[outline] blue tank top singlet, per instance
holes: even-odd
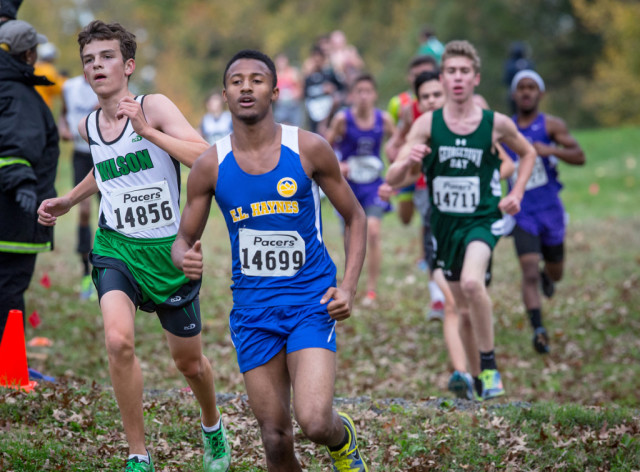
[[[299,152],[297,127],[282,125],[282,139],[279,160],[274,169],[260,175],[249,174],[241,169],[234,156],[230,136],[226,136],[216,143],[219,167],[215,198],[225,218],[230,238],[232,257],[232,293],[235,307],[245,307],[318,304],[327,289],[336,284],[336,268],[323,242],[319,186],[307,176],[302,166]]]
[[[558,179],[558,173],[557,168],[558,158],[552,155],[546,158],[537,156],[531,176],[527,182],[526,189],[521,205],[521,212],[530,213],[561,204],[558,194],[562,188],[562,184]],[[526,128],[517,127],[530,143],[539,142],[548,145],[554,144],[549,136],[546,127],[545,117],[544,113],[539,113],[535,120]],[[519,156],[505,145],[504,148],[518,166]],[[517,178],[517,169],[508,182],[510,191]],[[517,116],[512,116],[513,121],[517,124]]]

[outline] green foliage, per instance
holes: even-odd
[[[585,103],[593,113],[599,114],[601,123],[607,125],[622,123],[640,123],[640,112],[637,105],[640,101],[640,85],[637,78],[640,73],[640,61],[633,45],[640,41],[640,3],[621,0],[598,0],[594,1],[572,0],[577,12],[592,32],[603,36],[605,43],[603,54],[596,63],[594,78],[585,94]]]
[[[114,0],[107,2],[60,0],[31,0],[23,4],[18,16],[33,23],[53,40],[61,51],[59,66],[74,75],[80,72],[76,38],[77,31],[92,17],[120,22],[137,34],[140,46],[132,86],[141,92],[158,91],[171,97],[195,124],[203,112],[203,101],[208,90],[221,87],[222,73],[227,60],[241,48],[258,48],[273,56],[282,51],[289,53],[294,63],[301,64],[315,39],[336,29],[345,31],[349,41],[358,47],[370,72],[378,78],[381,107],[392,96],[406,88],[406,66],[417,50],[419,33],[424,25],[432,25],[442,43],[454,39],[469,39],[476,45],[483,59],[482,81],[479,90],[494,109],[506,111],[507,86],[503,82],[503,66],[510,44],[516,40],[526,41],[532,49],[532,56],[548,87],[547,111],[563,116],[571,125],[590,126],[636,120],[634,101],[628,98],[636,96],[638,63],[630,46],[637,37],[633,3],[609,0],[588,3],[568,0],[501,0],[438,2],[434,0],[356,1],[327,0],[298,2],[279,0],[260,2],[241,0],[233,2],[193,0],[180,1]],[[617,4],[610,21],[602,21],[594,28],[592,17],[609,4]],[[606,84],[607,94],[600,94],[591,79],[593,68],[597,62],[596,84]],[[154,80],[143,80],[142,69],[152,65],[156,71]]]

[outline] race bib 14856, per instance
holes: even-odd
[[[161,227],[171,224],[177,219],[172,207],[171,194],[166,181],[122,189],[112,192],[110,196],[116,226],[116,230],[129,234]]]

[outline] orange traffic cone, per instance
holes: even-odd
[[[29,392],[38,384],[34,381],[29,381],[28,367],[27,364],[24,328],[22,317],[22,311],[18,310],[10,310],[0,345],[0,386],[18,389]]]

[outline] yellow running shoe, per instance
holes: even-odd
[[[480,373],[479,378],[481,379],[483,387],[482,398],[485,400],[491,399],[505,394],[500,374],[498,370],[492,369],[485,369]]]
[[[334,472],[368,472],[368,469],[358,450],[357,439],[354,423],[347,414],[339,412],[340,417],[348,434],[348,440],[346,445],[338,451],[329,451],[332,461]]]

